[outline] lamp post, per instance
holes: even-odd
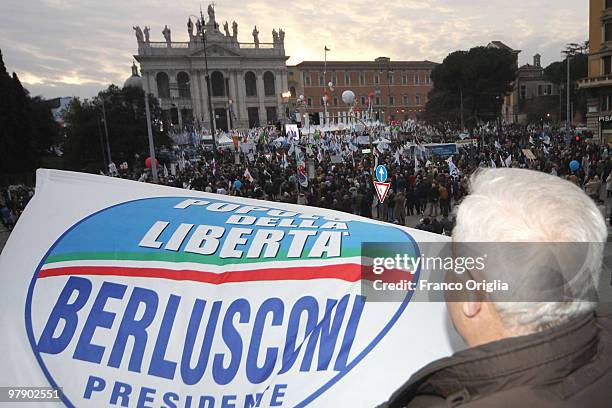
[[[232,99],[228,99],[228,107],[229,125],[229,129],[232,130],[234,126],[233,125],[233,103]]]
[[[213,151],[217,151],[216,150],[215,127],[212,107],[210,78],[209,74],[207,56],[206,43],[205,20],[202,12],[200,9],[200,25],[197,34],[201,36],[203,45],[203,49],[205,65],[205,76],[207,95],[207,99],[209,118],[210,127],[212,139]],[[197,16],[191,15],[193,17],[198,18]]]
[[[146,116],[149,151],[151,162],[152,178],[154,183],[158,183],[157,161],[155,155],[155,148],[151,123],[151,117],[149,105],[148,89],[145,89],[143,78],[139,77],[137,68],[134,62],[132,69],[132,77],[126,83],[125,87],[133,87],[142,90],[144,93],[144,100]],[[138,81],[132,81],[133,78],[138,78]],[[103,108],[103,114],[106,112]]]
[[[570,93],[571,89],[570,76],[570,58],[576,55],[577,51],[583,49],[577,44],[568,44],[566,48],[567,49],[561,52],[566,55],[567,67],[567,73],[566,96],[566,137],[569,142],[571,126],[571,102]]]
[[[152,133],[151,120],[148,95],[147,91],[144,91],[145,110],[146,114],[148,136],[149,150],[151,161],[152,178],[154,183],[158,183],[158,174],[157,163],[155,155],[155,149],[153,135]]]
[[[374,158],[373,142],[372,133],[367,123],[360,118],[356,116],[353,112],[355,100],[355,94],[352,90],[347,90],[342,93],[342,98],[343,102],[349,106],[347,117],[354,119],[358,121],[363,125],[367,132],[369,137],[369,142],[371,158],[371,173],[372,181],[376,180],[375,179]]]
[[[285,123],[289,122],[289,114],[288,116],[289,108],[289,100],[292,96],[290,91],[285,91],[281,93],[281,95],[283,102],[284,113],[285,119]]]
[[[103,119],[106,142],[107,151],[108,157],[108,164],[109,166],[112,162],[110,146],[109,139],[107,123],[105,107],[105,97],[101,98],[102,106]]]

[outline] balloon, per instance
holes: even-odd
[[[239,180],[235,180],[234,184],[234,188],[236,189],[240,189],[242,185],[241,181]]]
[[[349,90],[345,90],[342,94],[342,99],[345,104],[351,105],[354,103],[355,99],[355,95],[353,91]]]
[[[572,160],[569,165],[570,170],[574,172],[578,170],[580,166],[580,163],[576,160]]]
[[[145,164],[148,169],[151,169],[152,167],[152,161],[151,157],[149,157],[145,160]],[[156,167],[159,167],[159,163],[157,159],[156,160]]]

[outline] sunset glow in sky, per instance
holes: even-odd
[[[220,0],[215,3],[217,22],[237,20],[240,42],[252,42],[252,27],[257,24],[261,42],[271,42],[272,28],[282,28],[286,31],[285,46],[290,65],[306,60],[323,60],[323,46],[331,48],[328,60],[372,60],[380,55],[396,60],[427,60],[441,62],[448,53],[499,40],[516,49],[522,50],[519,59],[521,64],[531,62],[535,53],[541,53],[543,66],[561,58],[560,50],[569,42],[582,42],[588,39],[588,5],[587,1],[565,0],[413,0],[350,1],[314,0],[289,3],[285,0]],[[190,14],[199,14],[200,2],[184,0],[161,1],[123,0],[7,0],[0,15],[0,45],[8,71],[15,71],[32,94],[46,97],[69,96],[91,97],[111,83],[120,84],[131,74],[132,55],[138,51],[132,25],[151,26],[151,41],[164,41],[161,31],[166,23],[171,28],[173,41],[187,41],[186,21]],[[204,13],[209,3],[201,2]]]

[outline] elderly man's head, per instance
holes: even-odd
[[[454,243],[499,243],[492,246],[497,256],[485,269],[471,275],[476,279],[503,279],[512,287],[521,289],[522,297],[515,299],[516,292],[500,301],[493,294],[486,299],[478,297],[448,303],[449,311],[456,328],[471,347],[503,338],[527,334],[556,326],[578,316],[592,312],[596,305],[593,295],[600,275],[604,243],[608,236],[604,219],[593,201],[574,184],[544,173],[518,169],[491,169],[477,172],[470,180],[470,193],[459,206],[453,237]],[[561,298],[559,290],[541,291],[545,285],[554,286],[553,282],[560,282],[566,296]],[[524,290],[538,289],[527,295]]]

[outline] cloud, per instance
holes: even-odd
[[[379,56],[387,56],[393,59],[442,61],[449,52],[486,44],[492,40],[500,40],[516,49],[521,49],[520,63],[530,62],[534,53],[540,53],[544,64],[560,59],[560,52],[566,43],[585,41],[588,35],[588,5],[574,0],[550,0],[510,2],[505,0],[391,0],[342,2],[330,0],[313,0],[288,4],[285,0],[254,0],[249,2],[235,1],[216,5],[217,21],[237,21],[239,25],[239,41],[252,42],[251,30],[257,24],[262,42],[271,42],[271,29],[282,27],[286,32],[286,51],[291,65],[306,60],[322,60],[324,45],[332,48],[327,58],[339,60],[372,60]],[[190,14],[199,14],[199,4],[189,0],[166,1],[122,0],[23,0],[7,2],[0,17],[0,37],[5,63],[10,71],[16,71],[31,93],[52,97],[63,95],[90,97],[110,83],[121,84],[130,74],[130,67],[136,44],[132,26],[150,26],[152,41],[163,41],[161,31],[166,23],[172,30],[173,41],[187,41],[186,21]]]

